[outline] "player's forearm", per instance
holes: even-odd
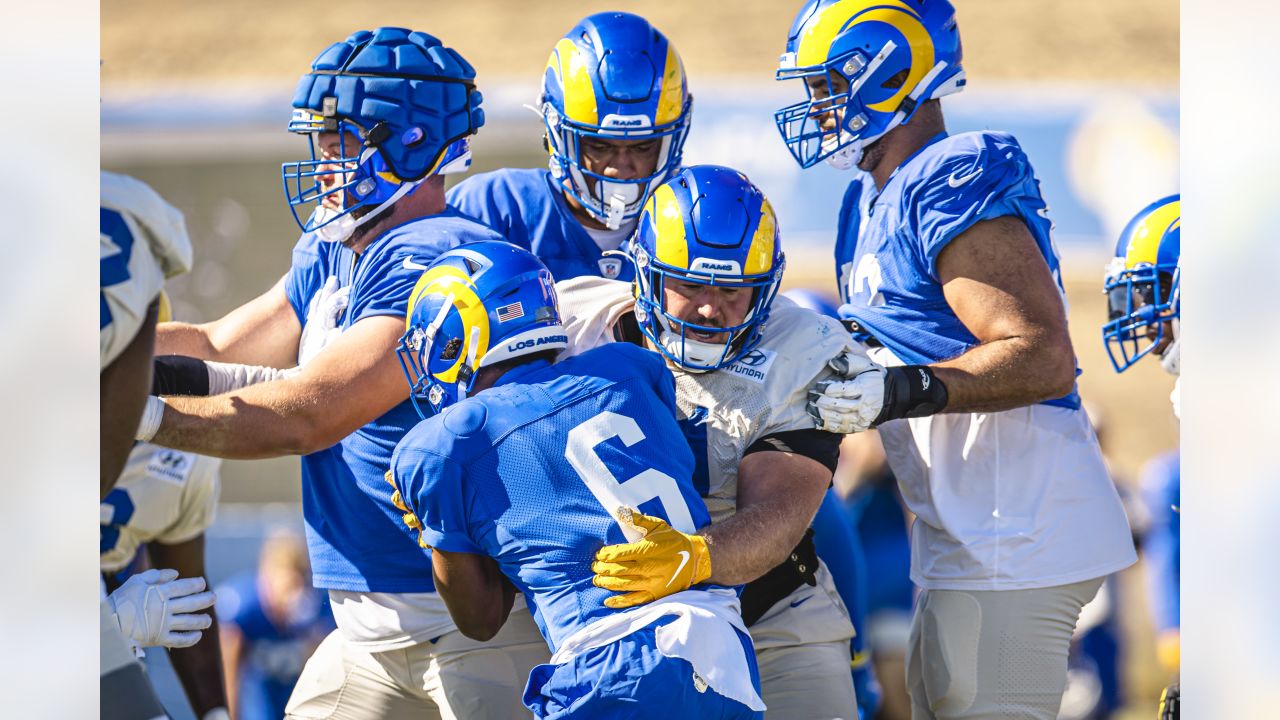
[[[1075,358],[1069,339],[1055,339],[1047,335],[1029,335],[986,342],[973,348],[956,358],[930,366],[936,377],[946,385],[948,401],[944,412],[993,412],[1014,409],[1061,397],[1071,392],[1075,377]]]
[[[211,709],[228,707],[228,697],[224,689],[218,627],[216,615],[211,613],[213,624],[205,630],[199,642],[188,648],[174,648],[170,650],[170,657],[175,671],[185,691],[197,718],[202,718]]]
[[[331,446],[347,434],[333,431],[318,402],[305,394],[291,396],[285,387],[287,380],[249,387],[243,390],[210,397],[166,397],[166,406],[160,427],[152,441],[163,446],[221,458],[254,459],[307,454]]]
[[[712,572],[708,582],[724,585],[739,585],[755,580],[787,559],[789,553],[800,541],[813,516],[812,509],[808,512],[789,496],[772,499],[741,508],[730,518],[705,528],[701,533],[707,540]]]

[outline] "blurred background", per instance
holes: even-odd
[[[670,38],[682,56],[696,106],[685,162],[715,162],[739,168],[764,189],[778,211],[788,260],[786,285],[835,293],[832,246],[836,212],[848,177],[824,165],[803,174],[781,145],[772,111],[799,99],[799,84],[773,82],[773,70],[798,3],[773,0],[530,3],[513,0],[475,0],[465,3],[380,1],[322,6],[292,2],[173,3],[162,0],[114,0],[101,6],[101,166],[145,180],[185,213],[196,252],[195,270],[168,285],[178,319],[212,320],[266,289],[286,270],[298,230],[282,196],[278,165],[305,155],[305,142],[285,132],[294,83],[319,51],[357,29],[393,24],[428,31],[458,50],[476,67],[488,122],[474,141],[474,171],[544,165],[540,119],[530,111],[549,49],[581,16],[611,8],[643,14]],[[950,132],[997,128],[1017,135],[1037,169],[1062,258],[1073,338],[1083,372],[1079,386],[1101,429],[1118,486],[1134,493],[1144,463],[1177,445],[1178,428],[1166,400],[1173,381],[1153,362],[1141,362],[1121,376],[1113,371],[1102,347],[1099,328],[1105,316],[1101,271],[1125,222],[1142,206],[1179,188],[1179,10],[1176,0],[1074,0],[962,0],[957,10],[968,80],[965,92],[942,100]],[[282,529],[300,530],[298,461],[224,462],[220,516],[208,535],[210,581],[215,584],[255,566],[263,538]],[[1116,639],[1115,706],[1063,717],[1148,717],[1168,676],[1159,664],[1149,604],[1149,570],[1142,564],[1116,577],[1109,609]]]

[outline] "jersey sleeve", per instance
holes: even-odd
[[[106,369],[135,338],[146,316],[147,310],[163,286],[165,279],[188,271],[192,263],[192,250],[182,213],[162,199],[152,188],[133,178],[103,171],[100,176],[100,369]]]
[[[220,459],[189,453],[184,453],[191,464],[180,498],[180,507],[174,523],[154,539],[164,544],[177,544],[186,542],[204,533],[215,519],[217,503],[220,496]]]
[[[410,432],[395,450],[389,479],[407,509],[405,521],[409,529],[418,531],[419,545],[446,551],[484,554],[468,533],[467,499],[464,495],[465,472],[461,463],[450,457],[447,444],[435,440],[445,434],[440,416],[434,416]]]
[[[312,233],[307,233],[300,238],[293,249],[291,266],[285,281],[285,291],[289,302],[295,313],[300,325],[305,327],[308,308],[311,298],[319,289],[324,279],[318,243],[321,241]]]
[[[914,209],[914,236],[919,244],[919,250],[931,276],[937,280],[937,257],[953,239],[978,222],[1008,215],[1021,215],[1022,204],[1039,197],[1029,162],[1019,146],[1010,138],[1005,142],[985,134],[981,142],[966,146],[949,155],[921,182],[912,201]]]
[[[447,203],[459,212],[483,224],[501,235],[503,239],[527,250],[531,250],[529,234],[523,227],[523,214],[508,182],[503,182],[503,170],[470,176],[450,189],[446,196]]]
[[[351,324],[368,317],[381,316],[406,316],[409,298],[415,285],[423,273],[423,268],[444,252],[459,245],[482,240],[501,240],[499,236],[489,228],[452,213],[431,218],[392,231],[396,236],[387,238],[384,245],[368,251],[369,256],[361,261],[364,266],[356,269],[356,278],[352,292],[352,303],[347,312]]]

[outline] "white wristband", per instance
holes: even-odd
[[[230,716],[226,708],[218,707],[210,710],[203,715],[201,720],[230,720]]]
[[[209,395],[218,395],[259,383],[277,380],[287,376],[288,371],[267,367],[206,361],[205,365],[208,376],[209,388]]]
[[[160,427],[163,417],[165,406],[164,400],[156,396],[148,396],[135,436],[136,440],[147,442],[153,439]]]

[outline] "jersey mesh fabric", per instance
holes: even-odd
[[[606,257],[600,247],[574,215],[557,183],[546,169],[502,169],[471,176],[451,189],[447,196],[450,205],[492,227],[512,243],[531,251],[543,261],[557,280],[586,276],[614,278],[629,282],[635,275],[630,261],[620,257]]]
[[[590,448],[616,482],[624,484],[650,467],[671,476],[697,528],[710,520],[690,481],[693,459],[672,416],[671,379],[658,355],[620,343],[556,363],[518,367],[503,377],[504,383],[464,402],[485,407],[485,425],[462,436],[450,433],[450,414],[467,412],[461,404],[413,429],[394,460],[394,477],[404,497],[424,525],[423,539],[446,546],[449,537],[461,534],[478,549],[496,559],[506,575],[533,600],[534,619],[552,647],[594,619],[617,612],[602,605],[612,593],[593,586],[590,566],[598,548],[627,541],[622,530],[565,456],[571,430],[608,412],[633,420],[645,437],[628,447],[615,435]],[[638,506],[646,514],[669,517],[661,502],[653,499]],[[464,473],[452,493],[442,474]],[[465,529],[448,529],[446,518],[462,516]]]
[[[417,593],[434,590],[429,561],[401,527],[401,514],[387,500],[384,476],[397,443],[420,419],[407,399],[331,447],[302,457],[303,510],[315,586],[329,589],[356,592]],[[329,277],[337,278],[338,287],[351,287],[348,306],[337,325],[345,329],[364,319],[379,316],[405,317],[410,294],[425,265],[444,251],[464,242],[501,239],[491,230],[450,210],[438,215],[420,218],[389,229],[358,256],[340,243],[321,242],[310,234],[302,236],[293,252],[293,264],[285,284],[286,295],[305,329],[310,301]]]

